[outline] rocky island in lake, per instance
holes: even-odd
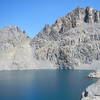
[[[26,35],[25,31],[22,31],[19,27],[15,26],[9,26],[2,29],[0,29],[0,70],[19,70],[40,69],[82,69],[87,70],[87,69],[91,70],[98,69],[99,71],[100,59],[100,12],[95,9],[91,7],[86,7],[88,8],[77,8],[72,11],[65,16],[57,19],[55,23],[54,24],[50,26],[47,23],[45,26],[34,38],[31,38]],[[83,92],[82,96],[82,100],[100,100],[100,80],[99,80],[94,84],[88,87],[85,92]],[[100,78],[100,72],[96,72],[98,73],[93,73],[89,75],[90,77],[94,78]]]

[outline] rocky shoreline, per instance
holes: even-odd
[[[89,78],[97,78],[99,80],[97,82],[93,84],[86,88],[86,89],[82,94],[82,99],[80,100],[100,100],[100,70],[98,70],[89,74]]]

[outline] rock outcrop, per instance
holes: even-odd
[[[91,72],[88,76],[90,78],[96,78],[100,79],[100,70],[96,70],[95,72]]]
[[[87,88],[86,89],[82,94],[82,99],[80,100],[100,100],[100,80],[97,81],[97,82],[91,85]],[[100,71],[98,72],[97,72],[94,74],[92,74],[93,77],[91,78],[100,78]]]
[[[67,69],[65,68],[72,69],[76,69],[80,68],[89,69],[97,67],[94,65],[95,61],[99,61],[100,59],[100,19],[100,12],[91,7],[87,7],[86,9],[84,8],[77,8],[70,13],[65,16],[58,19],[57,20],[52,26],[46,25],[45,26],[43,30],[35,37],[32,40],[30,44],[34,49],[34,54],[37,59],[47,60],[47,59],[55,64],[58,68],[62,68]],[[87,64],[87,67],[83,67],[86,66]]]

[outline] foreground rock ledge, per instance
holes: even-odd
[[[80,100],[100,100],[100,79],[98,81],[87,88],[82,94],[82,99]],[[100,78],[100,72],[100,71],[95,71],[97,72],[93,72],[93,73],[89,75],[89,77],[94,78]]]
[[[90,78],[98,78],[99,80],[100,76],[100,70],[95,70],[97,71],[92,72],[87,76]]]

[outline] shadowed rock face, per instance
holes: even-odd
[[[100,12],[91,7],[87,7],[86,9],[84,8],[77,8],[70,13],[67,14],[67,15],[56,20],[55,24],[51,25],[53,26],[46,25],[42,31],[35,37],[32,40],[30,44],[34,49],[34,54],[37,59],[41,59],[44,60],[48,59],[49,61],[53,62],[60,68],[75,68],[79,66],[83,67],[82,66],[82,64],[94,65],[95,60],[99,61],[100,57],[100,26]],[[91,66],[90,68],[92,68]]]

